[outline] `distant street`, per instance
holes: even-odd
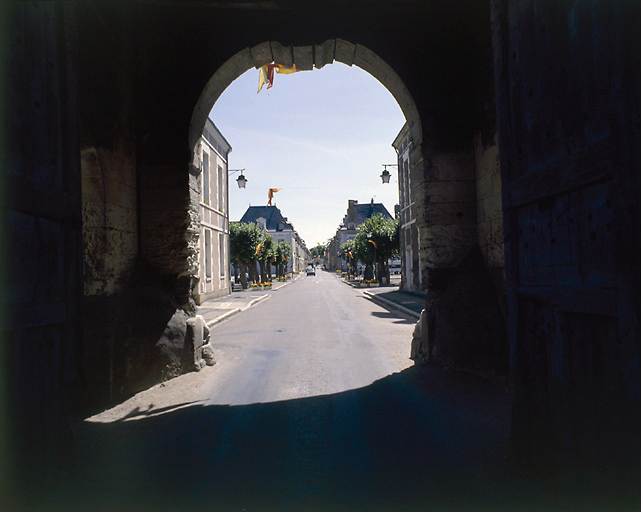
[[[408,357],[414,322],[374,304],[331,274],[320,271],[317,276],[303,277],[272,294],[270,298],[213,328],[211,337],[219,364],[196,374],[186,375],[141,394],[126,403],[77,426],[73,442],[75,468],[56,497],[48,502],[48,510],[163,511],[390,511],[531,510],[546,510],[546,494],[513,476],[508,462],[509,396],[505,389],[459,373],[429,367],[415,368]]]
[[[212,342],[216,352],[226,364],[212,381],[207,395],[209,404],[243,405],[252,403],[277,401],[331,394],[361,388],[413,364],[409,357],[409,345],[415,321],[392,314],[368,301],[330,273],[318,270],[316,276],[301,276],[298,281],[272,293],[271,299],[212,330]]]

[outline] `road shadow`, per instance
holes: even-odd
[[[110,423],[76,423],[71,468],[54,494],[47,496],[44,502],[33,496],[24,509],[55,511],[81,510],[102,511],[308,511],[437,511],[564,510],[557,505],[570,499],[539,483],[531,481],[513,471],[509,454],[510,390],[469,375],[428,366],[413,367],[361,388],[331,395],[240,406],[193,404],[181,404],[177,409],[136,411],[135,419]]]
[[[395,310],[390,309],[383,312],[374,311],[370,314],[378,318],[382,318],[392,320],[396,324],[403,324],[407,325],[412,324],[412,325],[416,324],[417,320],[401,313]]]

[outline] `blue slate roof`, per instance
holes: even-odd
[[[257,223],[257,218],[262,218],[266,219],[266,227],[268,231],[281,231],[293,228],[282,215],[281,211],[275,206],[250,206],[239,221],[242,223]]]
[[[382,214],[386,218],[393,219],[393,218],[382,203],[368,203],[358,204],[353,204],[354,220],[348,219],[346,215],[346,222],[353,223],[358,226],[376,214]]]

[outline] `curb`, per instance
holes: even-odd
[[[243,311],[255,305],[264,300],[268,299],[271,295],[264,295],[262,296],[257,298],[251,301],[244,307],[239,309],[239,311]]]
[[[420,319],[420,314],[396,303],[384,298],[376,296],[378,295],[367,291],[363,291],[363,295],[375,302],[377,302],[382,305],[399,311],[418,320]]]
[[[208,322],[207,323],[207,327],[211,329],[211,328],[220,323],[232,317],[241,312],[241,308],[237,308],[232,310],[231,310]]]
[[[271,296],[267,295],[264,295],[251,301],[245,306],[241,308],[237,308],[230,310],[216,318],[208,322],[207,323],[207,327],[211,329],[211,328],[224,321],[246,310],[264,300],[268,299]]]

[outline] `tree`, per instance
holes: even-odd
[[[246,275],[248,271],[250,264],[255,261],[257,247],[261,240],[262,236],[262,231],[253,223],[249,224],[233,223],[230,226],[230,253],[231,261],[237,263],[241,271],[241,282],[244,290],[248,287]]]
[[[350,274],[355,275],[356,265],[357,260],[358,262],[357,254],[355,248],[355,241],[352,239],[348,240],[340,246],[339,250],[342,256],[345,260],[347,264],[347,268],[348,278]]]
[[[325,247],[319,243],[309,251],[312,260],[315,264],[319,264],[322,259],[323,259],[325,252]]]
[[[288,242],[282,241],[276,245],[275,252],[275,257],[277,268],[277,276],[282,277],[285,275],[284,268],[291,255],[291,246]]]
[[[260,250],[257,255],[257,258],[259,262],[261,271],[261,282],[271,282],[271,264],[275,261],[277,244],[273,240],[272,236],[267,233],[262,233],[262,237]]]
[[[312,257],[321,257],[324,255],[325,247],[319,243],[314,247],[312,248],[310,252]]]
[[[354,241],[356,251],[358,258],[366,264],[365,279],[372,279],[372,264],[376,263],[378,268],[377,277],[379,284],[384,281],[389,283],[389,271],[387,267],[387,260],[395,255],[399,253],[399,221],[396,219],[390,219],[385,217],[380,213],[369,218],[359,226],[358,232]]]

